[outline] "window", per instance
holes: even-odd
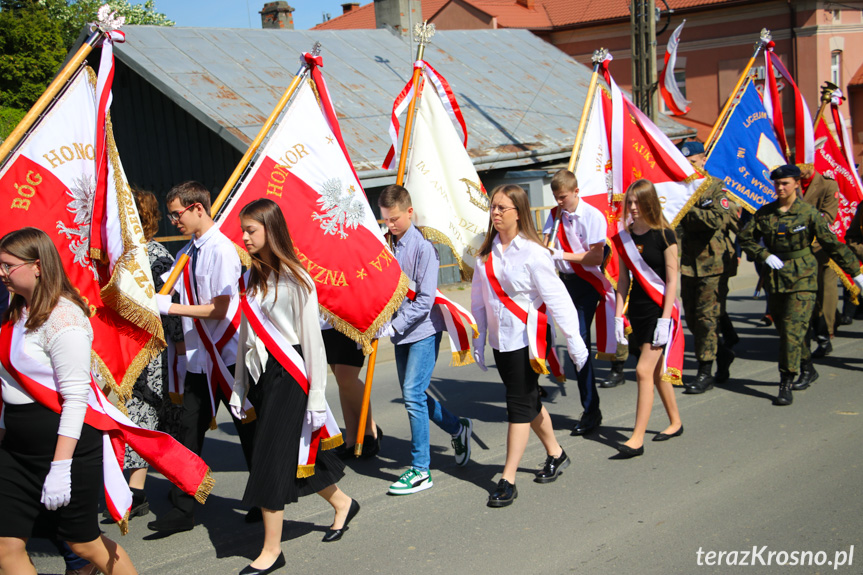
[[[841,76],[841,59],[842,51],[833,51],[831,54],[830,77],[830,81],[837,86],[842,87]]]
[[[837,24],[842,22],[841,21],[841,10],[839,9],[832,9],[834,10],[830,10],[830,11],[832,18],[832,22]]]

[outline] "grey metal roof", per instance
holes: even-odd
[[[318,40],[322,45],[323,69],[354,165],[365,182],[385,183],[394,173],[378,169],[391,143],[387,132],[393,101],[411,74],[414,55],[410,44],[385,30],[303,31],[127,26],[125,43],[115,46],[116,57],[239,151],[244,152],[298,69],[298,57]],[[526,30],[467,30],[463,31],[438,31],[425,51],[424,59],[448,79],[463,111],[469,132],[468,150],[479,170],[568,158],[592,71]],[[663,116],[658,125],[673,138],[693,134],[692,130]]]

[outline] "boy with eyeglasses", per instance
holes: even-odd
[[[190,234],[192,239],[179,255],[189,254],[189,262],[174,288],[180,295],[180,304],[172,303],[170,295],[156,295],[161,314],[181,316],[186,346],[186,376],[184,384],[183,409],[178,440],[195,453],[201,455],[205,433],[215,421],[215,416],[221,403],[228,407],[237,355],[238,334],[231,320],[238,310],[236,299],[241,271],[241,263],[234,244],[221,232],[210,215],[210,192],[201,183],[191,181],[172,187],[167,196],[167,209],[170,220],[182,234]],[[147,525],[151,530],[168,533],[192,530],[194,523],[194,499],[172,486],[170,497],[173,508],[163,516]],[[250,466],[255,426],[255,421],[240,420],[231,414],[238,433],[246,462]],[[254,519],[261,511],[253,508],[246,520]]]
[[[430,445],[429,420],[451,435],[457,465],[464,466],[470,460],[471,419],[455,417],[435,399],[427,395],[445,323],[440,313],[434,306],[439,265],[438,256],[433,246],[412,223],[413,208],[410,195],[404,187],[392,184],[383,190],[378,202],[382,217],[390,232],[394,254],[402,270],[414,284],[415,298],[406,297],[390,322],[381,329],[379,337],[389,336],[395,347],[396,366],[411,429],[411,446],[412,466],[388,489],[391,495],[401,495],[414,493],[433,487],[430,471]]]

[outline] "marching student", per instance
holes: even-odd
[[[394,255],[402,270],[415,285],[415,299],[405,298],[389,323],[381,328],[378,337],[390,336],[395,348],[396,366],[411,429],[411,466],[389,487],[389,493],[395,495],[411,494],[433,487],[430,471],[430,443],[429,420],[451,435],[457,465],[464,466],[469,462],[472,421],[467,418],[457,418],[427,393],[445,325],[439,310],[434,306],[439,266],[438,256],[433,246],[412,223],[413,208],[409,191],[400,185],[390,185],[383,190],[378,201],[382,217],[391,233]]]
[[[620,270],[617,289],[616,333],[618,341],[625,341],[623,315],[626,300],[629,293],[628,316],[632,329],[630,344],[640,350],[636,371],[638,389],[635,426],[629,440],[616,446],[623,457],[641,456],[644,452],[643,443],[653,405],[655,387],[658,392],[669,418],[669,426],[654,437],[652,441],[663,441],[682,435],[683,427],[669,373],[665,368],[675,344],[683,345],[676,300],[679,264],[677,239],[665,218],[654,185],[646,179],[640,179],[630,185],[624,196],[623,222],[632,222],[621,226],[613,239],[620,255]]]
[[[314,283],[295,254],[292,241],[281,209],[273,200],[259,199],[248,203],[240,212],[243,241],[252,259],[251,267],[240,283],[242,314],[237,361],[241,364],[235,379],[230,405],[235,417],[244,418],[243,405],[248,394],[256,410],[257,422],[253,459],[243,500],[244,504],[260,507],[263,513],[264,543],[261,553],[240,575],[271,573],[287,564],[280,547],[285,504],[296,502],[302,496],[316,492],[335,508],[335,520],[322,539],[325,543],[339,540],[360,508],[358,503],[343,493],[335,484],[344,474],[344,466],[336,456],[324,449],[342,441],[337,426],[328,411],[325,396],[327,362],[319,322],[318,302]]]
[[[25,548],[30,536],[55,535],[67,543],[73,553],[97,566],[103,573],[116,575],[137,573],[125,550],[102,534],[98,522],[98,506],[103,494],[103,433],[86,422],[92,379],[90,371],[93,334],[87,304],[71,285],[57,250],[47,234],[33,227],[12,231],[0,240],[0,279],[14,296],[4,314],[0,337],[0,386],[2,390],[2,415],[0,425],[0,572],[11,574],[36,574]]]
[[[547,455],[544,468],[536,473],[534,481],[540,483],[553,482],[571,462],[555,437],[550,416],[539,397],[538,372],[547,373],[546,360],[549,343],[546,306],[566,337],[568,352],[577,370],[581,371],[587,363],[589,352],[579,333],[579,319],[574,305],[555,270],[550,251],[545,247],[533,226],[527,194],[520,186],[510,184],[496,187],[490,195],[490,224],[475,266],[471,295],[471,310],[477,322],[479,336],[475,341],[474,358],[481,369],[486,370],[484,355],[486,340],[491,345],[498,371],[505,386],[508,423],[506,459],[502,475],[495,490],[488,497],[488,507],[503,507],[512,504],[517,497],[516,474],[532,429],[543,444]]]
[[[189,254],[190,260],[174,289],[180,292],[181,304],[172,303],[170,295],[156,295],[161,314],[182,316],[187,362],[179,440],[193,452],[200,455],[205,434],[214,420],[220,404],[227,404],[231,395],[238,338],[232,320],[239,308],[234,300],[241,272],[241,263],[234,244],[223,234],[210,216],[210,193],[201,183],[190,181],[176,186],[169,191],[166,202],[170,220],[182,234],[192,234],[192,241],[180,252]],[[172,486],[171,493],[172,510],[148,525],[149,529],[167,534],[191,530],[194,526],[194,500]],[[231,415],[239,436],[247,466],[251,461],[255,422],[243,422]],[[246,517],[247,521],[259,519],[260,511],[253,508]]]
[[[550,214],[543,231],[547,243],[552,233],[557,210],[562,210],[559,227],[552,253],[552,258],[578,314],[580,335],[589,351],[591,343],[591,324],[601,302],[597,330],[613,338],[614,290],[610,283],[604,276],[600,267],[603,261],[607,227],[606,218],[599,210],[580,199],[577,178],[570,170],[562,169],[554,175],[551,182],[551,190],[558,205]],[[585,435],[598,428],[602,420],[592,361],[589,355],[585,367],[577,372],[577,378],[583,412],[572,431],[573,435]]]

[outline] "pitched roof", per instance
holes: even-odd
[[[496,18],[499,27],[508,28],[546,29],[571,26],[596,22],[629,18],[630,0],[535,0],[535,6],[530,10],[516,0],[422,0],[423,18],[431,18],[447,4],[456,1],[461,1]],[[375,29],[374,3],[370,2],[348,13],[336,17],[313,28],[320,30]],[[742,4],[765,0],[668,0],[669,7],[676,11],[695,8],[715,7],[725,4]]]
[[[125,43],[115,46],[115,56],[130,69],[238,151],[244,152],[292,79],[295,66],[287,64],[315,42],[321,42],[325,74],[352,161],[362,179],[389,178],[395,173],[378,168],[391,144],[387,131],[394,99],[413,72],[406,42],[385,30],[303,31],[127,26]],[[439,31],[426,49],[426,58],[448,80],[461,106],[468,128],[468,151],[479,171],[569,158],[591,74],[590,69],[526,30]],[[691,129],[662,116],[658,124],[668,135],[679,137],[693,133]],[[125,87],[114,85],[114,101],[130,96],[120,93]]]

